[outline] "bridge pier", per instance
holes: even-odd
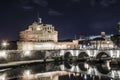
[[[111,60],[111,64],[116,65],[116,64],[120,64],[120,59],[118,58],[114,58]]]
[[[77,61],[77,56],[73,56],[72,59],[73,62]]]
[[[65,60],[63,55],[62,57],[61,55],[61,60]]]
[[[105,67],[106,67],[110,70],[111,69],[110,64],[111,61],[109,60],[107,61],[105,61]]]

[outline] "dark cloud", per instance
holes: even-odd
[[[95,6],[95,0],[91,0],[90,3],[91,6]]]
[[[99,3],[103,6],[106,6],[107,7],[117,3],[117,0],[103,0]]]
[[[93,31],[100,31],[109,29],[113,26],[112,25],[107,23],[112,23],[112,21],[96,21],[92,23],[91,24],[90,26]]]
[[[36,5],[40,7],[47,7],[48,6],[48,2],[45,0],[20,0],[21,7],[24,9],[30,10],[28,9],[34,9]]]
[[[74,5],[78,5],[79,2],[80,4],[80,0],[68,0],[67,4],[66,2],[66,7],[70,7]]]
[[[48,6],[48,2],[44,0],[32,0],[33,2],[34,3],[40,5],[42,7],[47,7]]]
[[[111,5],[107,2],[109,1],[103,0],[99,3],[103,6],[106,6],[107,7]]]
[[[33,7],[29,6],[22,6],[22,8],[28,10],[33,9]]]
[[[117,0],[98,0],[100,1],[96,0],[90,0],[90,4],[93,6],[97,5],[98,4],[105,7],[108,7],[114,4],[119,3],[119,1]]]
[[[62,16],[63,14],[57,11],[51,9],[48,11],[48,15],[53,16]]]
[[[21,8],[25,9],[26,10],[33,9],[33,6],[31,5],[29,0],[18,0],[21,2],[19,4]]]

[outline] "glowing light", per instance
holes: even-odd
[[[2,74],[1,76],[0,74],[0,80],[8,80],[6,78],[6,74]]]
[[[80,74],[76,72],[72,74],[75,76],[79,76]]]
[[[6,51],[0,51],[0,58],[5,58],[6,60],[7,56]]]
[[[1,44],[2,47],[5,48],[9,45],[7,41],[3,41]]]
[[[107,41],[107,45],[108,44],[111,42]]]
[[[31,51],[27,50],[28,51],[24,51],[24,54],[23,52],[24,56],[31,56]]]
[[[31,75],[31,71],[29,70],[25,70],[23,73],[24,76],[30,76]]]
[[[38,25],[37,30],[40,30],[43,29],[39,26]]]
[[[83,45],[83,48],[86,48],[86,45]]]
[[[84,78],[86,80],[87,79],[87,75],[85,73]]]
[[[7,41],[3,41],[2,44],[3,47],[5,47],[9,44],[8,43]]]
[[[90,66],[86,63],[84,63],[84,66],[87,70],[89,67]]]
[[[33,71],[29,70],[25,70],[23,73],[23,79],[21,80],[35,80],[32,78],[34,78],[32,73],[31,72]]]

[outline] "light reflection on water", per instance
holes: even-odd
[[[13,67],[5,69],[1,69],[0,72],[0,80],[81,80],[79,79],[84,80],[113,80],[115,79],[120,80],[120,71],[118,66],[116,67],[117,66],[112,66],[108,65],[108,63],[99,64],[95,65],[90,64],[86,62],[83,63],[83,62],[76,63],[62,62],[58,64],[57,62],[57,64],[52,62],[53,63],[37,63],[28,65],[24,65],[16,67]]]

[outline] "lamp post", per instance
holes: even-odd
[[[1,45],[2,47],[2,48],[6,49],[9,44],[7,41],[2,41]]]

